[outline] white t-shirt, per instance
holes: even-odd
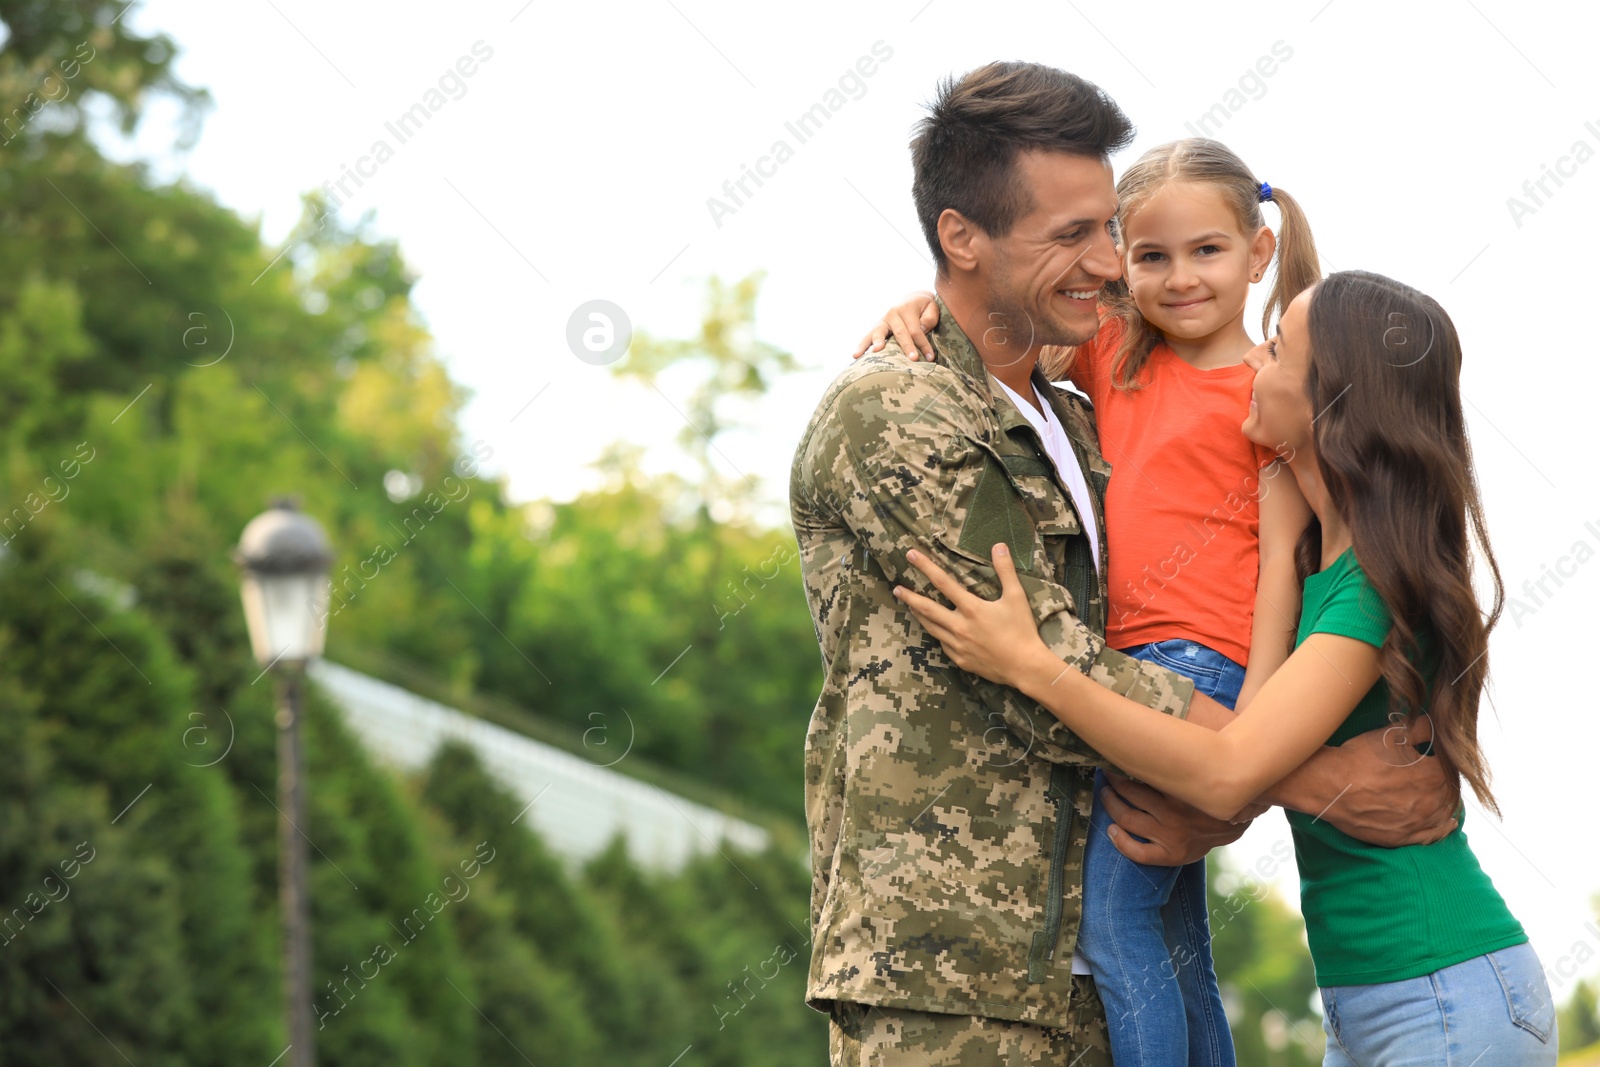
[[[1047,399],[1040,394],[1036,386],[1029,384],[1043,409],[1043,415],[991,372],[991,378],[1000,385],[1020,413],[1031,423],[1039,434],[1048,454],[1069,491],[1088,538],[1097,572],[1102,568],[1099,553],[1097,518],[1093,509],[1093,497],[1068,437]]]
[[[1020,413],[1024,415],[1039,433],[1047,452],[1070,492],[1081,521],[1085,526],[1097,571],[1100,567],[1097,521],[1093,508],[1093,498],[1069,439],[1047,399],[1040,394],[1036,386],[1031,387],[1043,410],[1043,415],[991,372],[991,378],[1000,385]],[[1092,971],[1078,954],[1074,952],[1071,963],[1071,972],[1076,975],[1088,975]]]

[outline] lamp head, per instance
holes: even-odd
[[[275,498],[270,509],[249,522],[233,555],[242,573],[241,593],[255,659],[264,667],[279,663],[302,665],[321,654],[325,637],[329,597],[327,577],[334,556],[320,524],[299,511],[293,499]]]

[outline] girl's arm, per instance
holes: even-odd
[[[1288,659],[1299,615],[1301,591],[1295,570],[1294,549],[1312,514],[1292,475],[1284,476],[1288,465],[1277,459],[1260,473],[1258,489],[1259,513],[1259,573],[1247,670],[1235,707],[1242,711],[1259,691],[1267,679]]]
[[[938,323],[940,316],[934,293],[919,291],[910,295],[898,305],[890,309],[858,344],[851,358],[858,358],[870,351],[880,351],[891,334],[908,357],[915,361],[920,356],[932,361],[936,356],[925,333]]]
[[[893,336],[903,352],[913,361],[920,359],[935,361],[936,355],[926,333],[940,321],[940,313],[933,292],[920,291],[910,295],[902,302],[889,310],[859,342],[851,357],[856,360],[871,351],[881,350],[889,337]],[[1069,367],[1060,379],[1079,385]],[[1044,351],[1053,346],[1044,346]]]
[[[1004,591],[998,601],[975,596],[919,553],[910,558],[957,607],[953,610],[900,586],[895,593],[940,642],[957,666],[1016,688],[1036,700],[1112,763],[1133,776],[1222,820],[1231,817],[1319,750],[1381,675],[1379,649],[1357,639],[1329,634],[1312,634],[1265,683],[1250,706],[1219,731],[1145,709],[1064,665],[1038,638],[1036,624],[1005,545],[996,545],[993,561]]]

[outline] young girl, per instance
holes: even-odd
[[[897,591],[957,665],[1033,696],[1119,767],[1217,817],[1227,817],[1319,749],[1371,728],[1425,714],[1431,727],[1431,751],[1462,777],[1486,807],[1497,812],[1475,727],[1486,672],[1487,637],[1503,606],[1500,576],[1486,537],[1458,388],[1462,352],[1452,322],[1435,301],[1387,277],[1341,271],[1292,301],[1265,358],[1246,358],[1256,375],[1245,434],[1282,452],[1315,516],[1296,548],[1304,599],[1293,652],[1238,717],[1219,732],[1150,712],[1063,666],[1041,642],[1005,546],[994,548],[1003,596],[993,603],[973,596],[919,555],[916,563],[957,606],[955,611],[902,588]],[[1327,1067],[1411,1063],[1533,1067],[1557,1062],[1555,1011],[1541,966],[1521,927],[1480,867],[1459,827],[1438,843],[1387,849],[1364,845],[1313,817],[1291,812],[1308,938],[1324,1006]],[[1495,598],[1486,619],[1474,596],[1469,526],[1489,567]]]
[[[1245,301],[1277,252],[1279,264],[1262,325],[1319,276],[1316,252],[1304,215],[1288,194],[1259,182],[1233,152],[1214,140],[1190,139],[1160,146],[1139,159],[1117,183],[1125,283],[1103,301],[1100,334],[1075,350],[1046,349],[1042,363],[1048,378],[1070,380],[1093,401],[1103,453],[1116,469],[1106,493],[1108,645],[1192,677],[1199,690],[1231,708],[1247,702],[1288,654],[1299,598],[1292,549],[1310,514],[1292,479],[1279,477],[1273,451],[1239,433],[1250,399],[1251,370],[1242,361],[1254,344],[1244,325]],[[1076,952],[1091,969],[1107,1012],[1113,1058],[1121,1066],[1185,1064],[1232,1067],[1233,1049],[1211,960],[1204,860],[1179,868],[1136,864],[1116,849],[1100,794],[1107,782],[1098,776],[1084,876],[1084,910]],[[932,294],[918,294],[888,314],[855,354],[880,346],[891,331],[907,354],[931,353],[924,331],[939,321]],[[1282,212],[1281,242],[1265,224],[1260,204],[1271,199]]]

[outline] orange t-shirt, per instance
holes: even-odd
[[[1068,378],[1093,401],[1103,455],[1114,468],[1107,490],[1104,519],[1108,546],[1108,644],[1117,649],[1177,638],[1197,641],[1244,665],[1248,657],[1259,568],[1258,471],[1276,458],[1274,451],[1251,442],[1239,429],[1247,416],[1255,372],[1244,364],[1202,371],[1187,364],[1164,342],[1155,348],[1140,375],[1145,387],[1129,393],[1112,386],[1112,363],[1123,329],[1121,321],[1106,317],[1096,338],[1080,347]]]

